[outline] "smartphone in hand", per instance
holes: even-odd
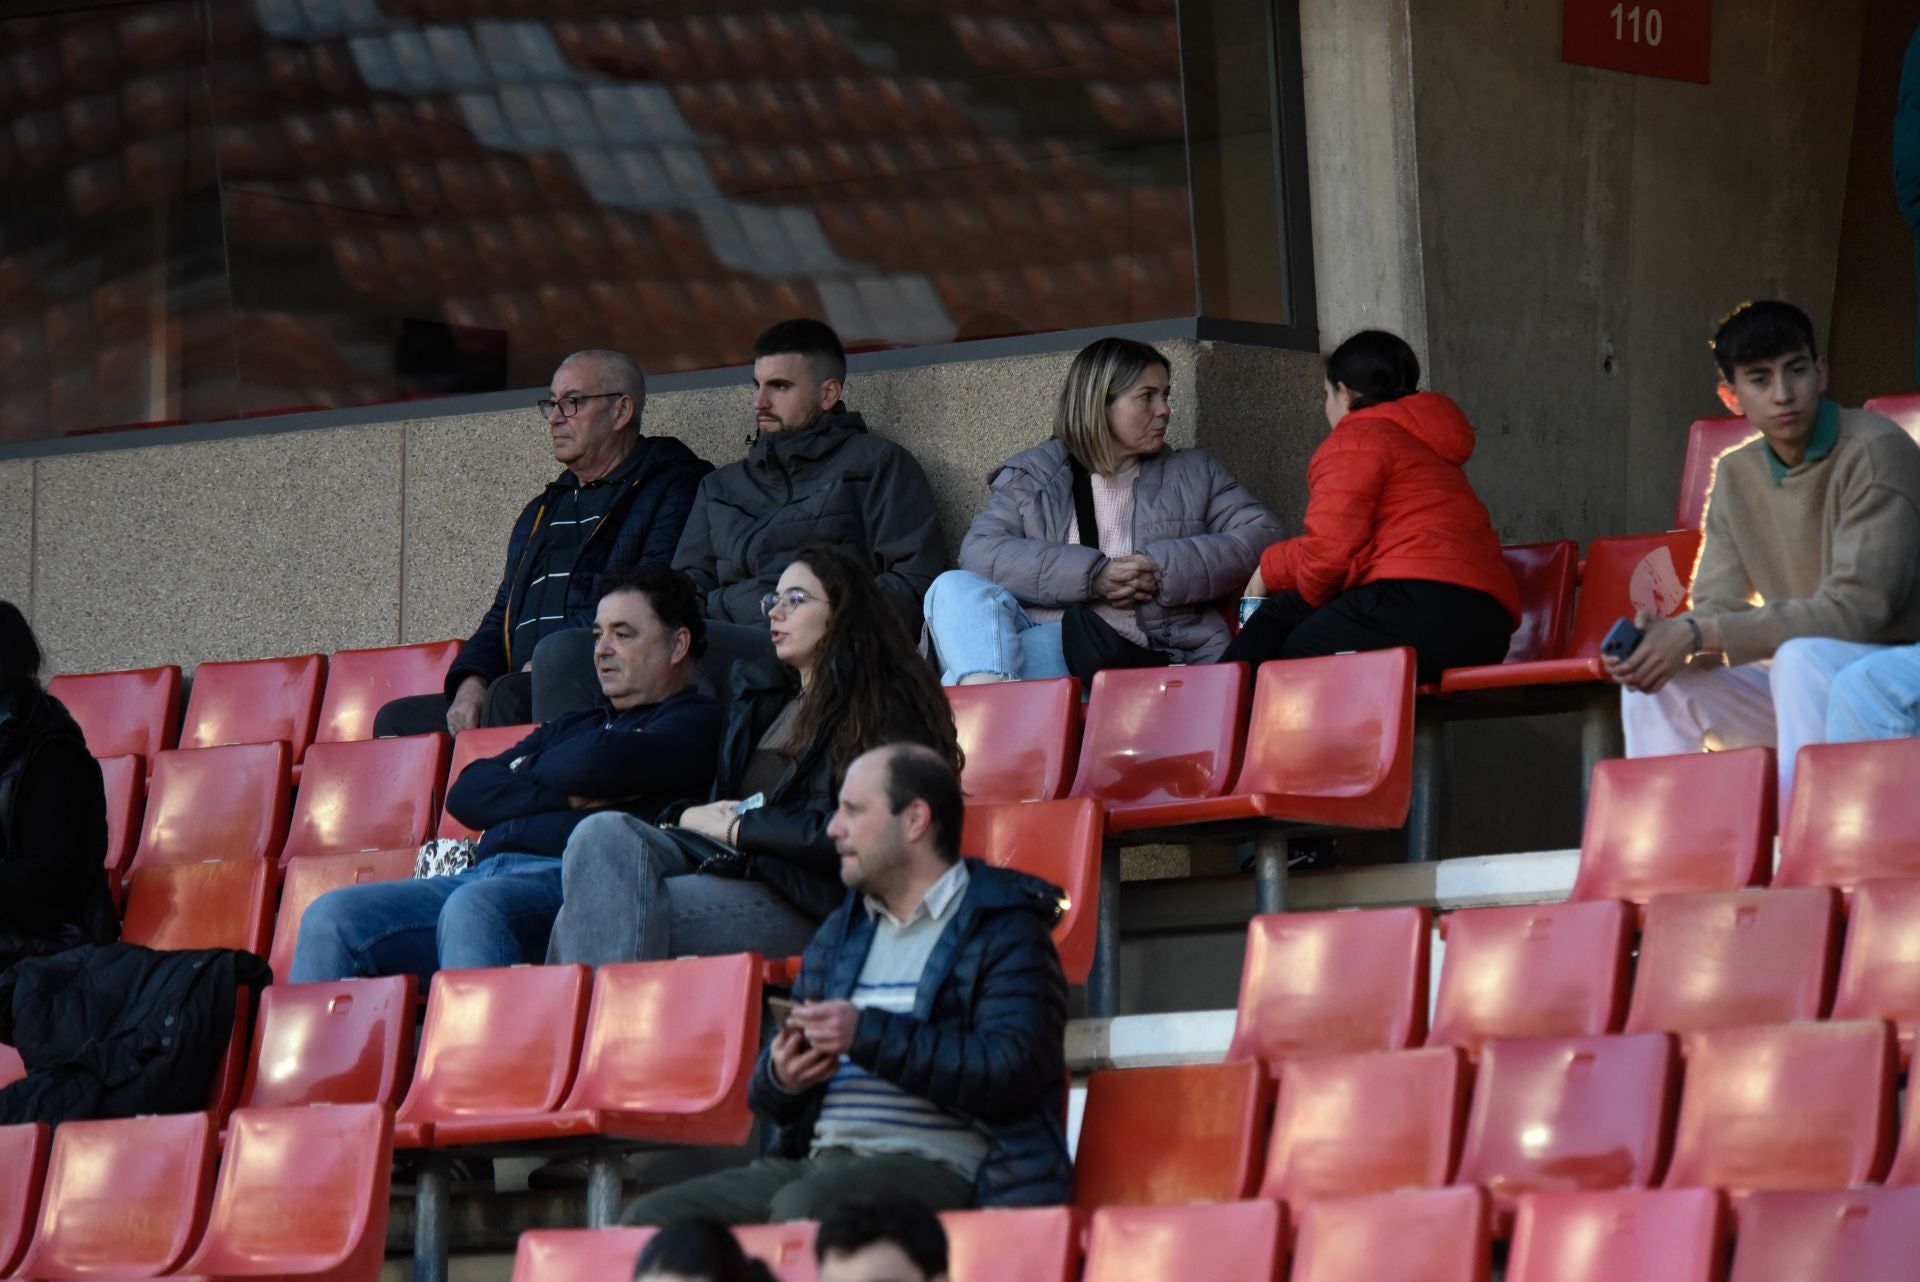
[[[1616,661],[1624,661],[1633,654],[1644,635],[1631,618],[1622,617],[1614,623],[1603,639],[1600,648],[1601,654]]]

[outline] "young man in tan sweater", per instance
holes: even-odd
[[[1628,757],[1760,745],[1777,748],[1782,808],[1787,806],[1798,748],[1825,741],[1828,696],[1837,674],[1890,646],[1920,640],[1920,447],[1888,419],[1824,400],[1829,373],[1806,314],[1785,302],[1745,303],[1722,322],[1713,342],[1724,405],[1748,418],[1760,437],[1723,455],[1717,465],[1687,612],[1670,619],[1638,616],[1645,636],[1626,661],[1607,660],[1609,673],[1623,686],[1622,716]]]

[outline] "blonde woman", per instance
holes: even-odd
[[[1166,446],[1171,365],[1157,349],[1131,340],[1104,337],[1076,355],[1056,405],[1054,438],[1003,461],[988,477],[989,498],[962,542],[958,569],[937,577],[925,598],[929,630],[947,685],[1053,677],[1100,667],[1213,662],[1228,646],[1228,627],[1216,603],[1238,595],[1265,545],[1281,535],[1275,518],[1209,454]]]

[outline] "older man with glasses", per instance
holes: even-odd
[[[676,438],[639,433],[646,392],[644,373],[633,359],[615,350],[586,350],[565,358],[536,407],[549,435],[553,457],[566,469],[524,508],[509,537],[505,569],[490,608],[448,672],[443,693],[397,699],[384,706],[376,718],[375,735],[388,736],[527,723],[594,706],[600,699],[590,636],[596,580],[605,572],[670,561],[709,465]]]

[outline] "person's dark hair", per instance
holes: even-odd
[[[808,745],[829,734],[828,759],[837,782],[856,757],[878,746],[901,740],[931,747],[958,774],[964,762],[950,705],[930,667],[918,654],[899,615],[874,582],[870,569],[831,545],[812,544],[796,552],[792,563],[807,565],[826,591],[830,618],[805,699],[794,726],[794,742]]]
[[[42,652],[24,615],[11,601],[0,599],[0,695],[6,695],[25,685],[36,684],[42,661]]]
[[[1399,336],[1383,330],[1363,330],[1346,339],[1327,358],[1325,375],[1329,384],[1346,387],[1355,396],[1351,409],[1362,409],[1400,399],[1417,392],[1421,373],[1419,361],[1411,347]]]
[[[646,596],[653,611],[669,632],[684,628],[690,635],[689,659],[698,659],[707,649],[706,626],[697,589],[692,580],[682,572],[659,564],[642,564],[605,573],[596,582],[595,604],[609,596],[624,592],[637,592]]]
[[[962,827],[964,822],[964,799],[959,778],[947,761],[931,749],[919,744],[898,743],[888,745],[886,788],[889,811],[897,816],[916,799],[927,803],[931,815],[933,840],[938,853],[950,864],[959,858]]]
[[[795,318],[776,323],[756,337],[752,353],[755,360],[775,355],[796,354],[802,356],[817,381],[837,380],[845,384],[846,358],[843,346],[836,332],[824,322],[808,318]]]
[[[1812,320],[1799,308],[1782,300],[1745,301],[1721,319],[1710,346],[1723,379],[1731,383],[1737,366],[1776,359],[1804,350],[1815,360],[1819,355]]]
[[[719,1222],[706,1219],[688,1219],[667,1225],[649,1240],[635,1263],[634,1282],[652,1272],[671,1273],[710,1282],[773,1282],[773,1274],[762,1262],[746,1254],[730,1230]]]
[[[829,1254],[854,1254],[876,1244],[889,1242],[899,1247],[927,1279],[949,1271],[947,1238],[936,1215],[918,1202],[903,1199],[883,1201],[855,1201],[843,1205],[821,1223],[815,1237],[815,1261],[824,1263]]]

